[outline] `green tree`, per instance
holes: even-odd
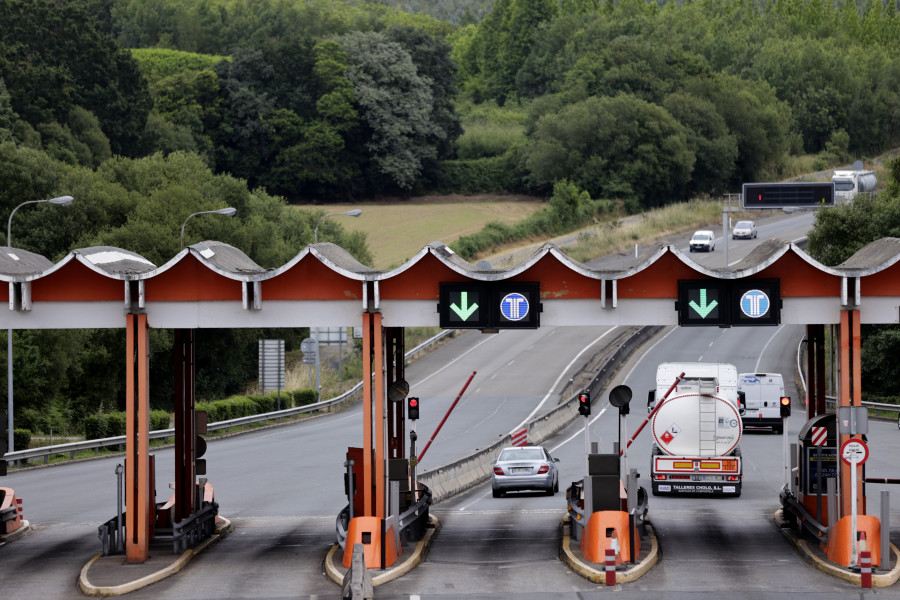
[[[11,140],[13,135],[13,130],[17,115],[13,110],[11,105],[10,96],[6,88],[3,78],[0,76],[0,143]]]
[[[140,145],[140,139],[152,101],[135,62],[127,52],[118,48],[112,38],[103,31],[102,25],[82,2],[59,3],[52,0],[0,0],[0,20],[4,25],[0,41],[0,77],[4,78],[11,97],[13,108],[23,120],[35,127],[43,123],[65,123],[72,108],[80,106],[97,116],[114,153],[133,156]]]
[[[657,206],[680,198],[672,190],[683,189],[690,177],[695,160],[695,154],[689,149],[684,129],[665,109],[622,93],[614,98],[592,97],[564,108],[556,113],[547,114],[538,121],[527,153],[526,164],[536,184],[546,186],[557,180],[567,178],[596,198],[622,198],[636,200],[644,207]]]
[[[270,133],[265,121],[266,117],[274,107],[272,101],[264,91],[273,74],[272,67],[265,61],[261,51],[252,49],[242,50],[234,53],[232,61],[217,63],[216,70],[220,80],[218,104],[219,108],[216,112],[208,114],[204,128],[209,134],[215,149],[215,162],[217,169],[248,180],[252,186],[260,185],[259,176],[271,154]]]
[[[410,191],[422,173],[425,161],[437,157],[436,141],[447,135],[432,119],[433,98],[429,83],[419,75],[409,53],[398,43],[389,41],[385,35],[378,33],[352,33],[339,37],[338,41],[346,52],[349,65],[348,76],[353,85],[355,101],[362,121],[370,132],[365,142],[374,170],[372,177],[373,190],[394,187]]]
[[[483,91],[484,97],[476,97],[476,100],[493,99],[502,104],[515,92],[517,73],[525,63],[541,25],[552,20],[558,9],[558,3],[554,0],[496,0],[491,11],[479,25],[466,68],[477,81],[476,87]]]

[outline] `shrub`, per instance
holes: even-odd
[[[311,389],[302,389],[300,390],[296,390],[292,392],[293,402],[294,400],[294,406],[302,406],[318,402],[319,400],[317,392]]]
[[[444,193],[459,193],[466,194],[499,192],[521,188],[523,175],[516,167],[515,152],[508,152],[502,156],[460,160],[451,160],[442,162],[440,179],[436,186],[437,191]]]
[[[85,439],[100,439],[125,435],[126,427],[126,412],[114,412],[112,413],[100,413],[86,416],[83,423]]]
[[[30,430],[26,429],[15,428],[13,438],[14,448],[17,450],[23,450],[29,448],[31,440],[32,433]]]
[[[156,431],[170,428],[171,418],[170,414],[166,411],[162,410],[151,410],[150,415],[150,431]]]

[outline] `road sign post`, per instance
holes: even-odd
[[[857,489],[858,485],[857,476],[857,466],[866,462],[869,452],[866,443],[860,439],[850,438],[843,443],[841,447],[841,457],[844,462],[851,466],[851,477],[852,481],[851,490],[851,531],[852,535],[851,560],[851,565],[856,565],[858,561],[857,516]]]

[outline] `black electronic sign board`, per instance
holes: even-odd
[[[743,209],[801,208],[812,208],[834,206],[834,184],[830,182],[814,182],[810,183],[743,183]]]

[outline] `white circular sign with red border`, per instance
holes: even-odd
[[[849,465],[862,464],[866,462],[869,452],[867,445],[861,439],[850,439],[845,441],[841,447],[841,456],[844,462]]]

